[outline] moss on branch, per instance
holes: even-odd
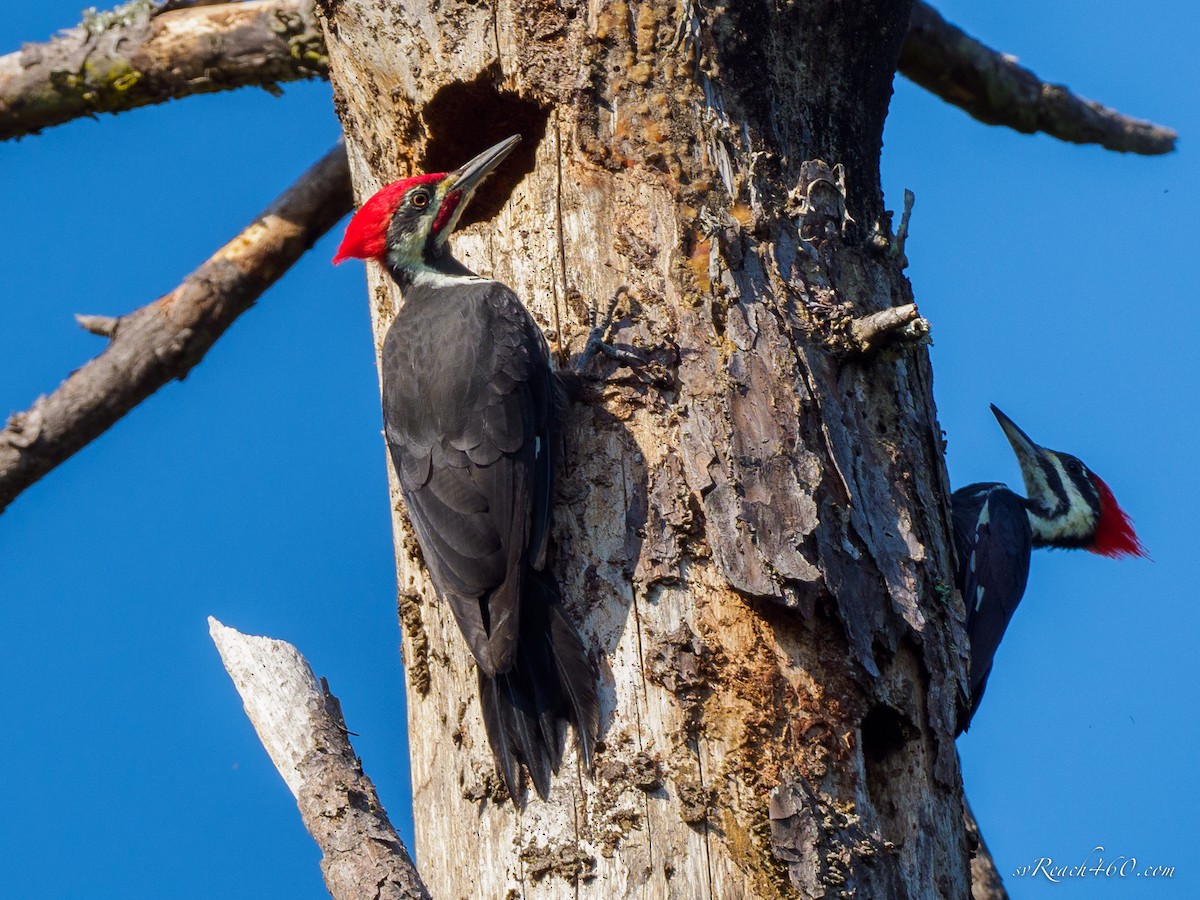
[[[86,11],[82,23],[42,44],[31,44],[0,58],[0,140],[18,138],[80,117],[119,112],[192,95],[258,85],[274,92],[279,83],[328,76],[324,42],[316,23],[311,2],[304,0],[272,0],[192,6],[162,11],[145,0],[135,0],[106,12]]]

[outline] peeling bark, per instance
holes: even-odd
[[[967,897],[970,867],[953,733],[963,686],[961,607],[953,588],[945,471],[925,348],[902,342],[885,353],[847,354],[855,322],[913,302],[879,186],[881,133],[910,4],[623,2],[376,3],[366,0],[320,2],[337,109],[344,125],[357,197],[414,170],[445,170],[512,132],[526,139],[477,200],[455,250],[469,266],[512,285],[566,356],[582,350],[594,312],[623,287],[614,338],[647,354],[670,375],[666,385],[617,378],[571,412],[555,513],[555,568],[571,611],[602,663],[603,736],[593,777],[581,774],[570,754],[547,802],[532,799],[521,813],[503,801],[482,727],[470,657],[447,608],[432,593],[392,481],[398,566],[405,624],[417,853],[425,877],[449,897],[827,897]],[[400,298],[384,274],[367,267],[377,348]]]

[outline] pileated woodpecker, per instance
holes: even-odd
[[[597,671],[580,636],[563,611],[557,582],[547,565],[558,419],[566,400],[541,330],[513,291],[503,284],[475,275],[451,255],[446,242],[480,182],[507,157],[520,139],[515,135],[491,147],[455,171],[407,178],[380,189],[352,217],[334,263],[350,258],[372,259],[384,266],[402,290],[404,301],[384,340],[381,363],[385,435],[409,515],[434,587],[451,609],[477,663],[483,719],[496,761],[514,802],[521,796],[520,762],[526,766],[539,796],[545,798],[564,751],[558,720],[574,720],[584,765],[589,768],[598,728]]]
[[[1028,496],[1024,499],[1000,483],[975,483],[959,489],[951,495],[955,546],[958,560],[957,583],[967,608],[967,629],[971,647],[969,677],[970,709],[959,723],[959,734],[966,730],[981,701],[997,648],[1025,590],[1033,547],[1081,548],[1107,557],[1146,556],[1128,515],[1118,504],[1107,484],[1075,457],[1038,446],[995,405],[990,406],[1018,458]]]

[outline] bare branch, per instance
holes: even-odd
[[[1065,86],[1046,83],[1013,59],[986,46],[948,22],[923,0],[917,0],[912,9],[909,28],[901,53],[899,69],[909,79],[986,124],[1006,126],[1023,133],[1044,132],[1063,141],[1084,144],[1098,144],[1110,150],[1155,155],[1174,151],[1177,134],[1171,129],[1123,115],[1100,104],[1074,95]]]
[[[126,4],[129,14],[95,18],[43,44],[30,44],[0,59],[0,140],[19,137],[84,116],[121,111],[196,94],[256,85],[272,90],[278,83],[328,75],[323,39],[315,24],[312,0],[251,0],[239,3],[216,3],[212,0],[176,0],[146,12],[144,3]],[[962,32],[922,0],[916,0],[900,62],[902,74],[981,121],[1029,133],[1043,131],[1064,141],[1099,144],[1109,149],[1146,154],[1172,152],[1177,136],[1173,130],[1129,117],[1076,96],[1063,86],[1044,83],[1027,69]]]
[[[971,846],[971,870],[972,892],[971,900],[1008,900],[1008,895],[989,850],[982,836],[970,805],[964,797],[964,818],[968,842]]]
[[[110,427],[137,404],[172,379],[182,379],[241,313],[250,307],[312,244],[351,209],[352,199],[345,148],[339,143],[240,233],[191,274],[177,288],[152,303],[116,320],[110,344],[101,354],[70,375],[51,395],[40,397],[29,411],[14,414],[0,433],[0,511],[32,483]]]
[[[245,710],[272,761],[297,800],[304,825],[322,850],[322,870],[327,888],[336,900],[357,900],[366,896],[385,900],[429,900],[429,895],[405,846],[393,828],[369,778],[365,775],[348,739],[340,705],[322,678],[319,685],[308,663],[295,647],[282,641],[244,635],[209,617],[210,634],[243,701]]]
[[[96,15],[45,43],[31,44],[0,58],[0,141],[19,137],[84,116],[118,112],[192,95],[255,85],[275,91],[278,83],[328,75],[324,42],[316,24],[311,0],[253,0],[215,5],[195,4],[167,11],[152,10],[148,3],[131,3],[101,16]]]

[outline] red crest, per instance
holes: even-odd
[[[1100,496],[1101,509],[1095,537],[1088,550],[1107,557],[1138,556],[1146,557],[1148,554],[1134,531],[1132,520],[1117,502],[1111,490],[1105,482],[1093,473],[1090,477]]]
[[[408,190],[417,185],[434,183],[445,177],[444,173],[435,173],[404,179],[385,186],[366,201],[350,220],[342,242],[333,260],[334,265],[351,258],[382,260],[386,253],[387,231],[392,218]]]

